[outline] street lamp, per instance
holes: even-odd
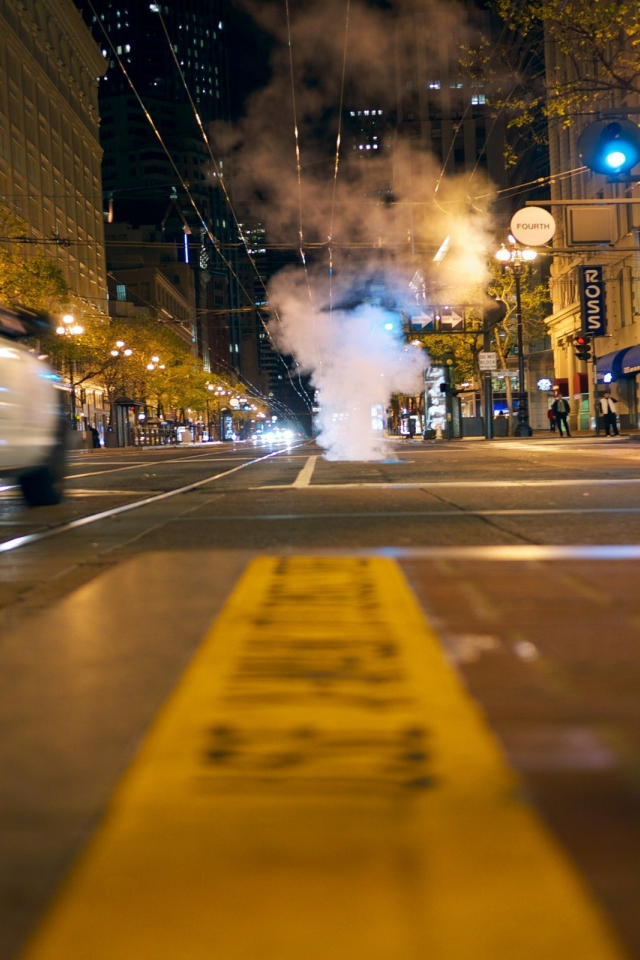
[[[84,333],[84,327],[75,321],[75,317],[71,314],[65,314],[62,318],[62,323],[56,329],[56,333],[61,336],[66,336],[75,337]],[[68,358],[69,379],[71,392],[70,398],[72,429],[77,431],[77,413],[74,374],[74,362],[72,358]]]
[[[525,383],[524,341],[521,293],[521,279],[526,268],[526,263],[535,260],[538,252],[530,249],[523,249],[514,246],[510,251],[503,243],[494,257],[504,266],[502,268],[511,270],[515,281],[518,355],[519,384],[518,397],[518,423],[514,432],[515,437],[532,436],[532,429],[529,423],[528,400]]]

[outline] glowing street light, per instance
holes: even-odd
[[[62,318],[62,324],[56,328],[56,333],[61,336],[66,336],[75,337],[84,334],[84,327],[76,322],[73,314],[65,314]],[[72,429],[77,430],[77,413],[74,374],[74,361],[69,357],[68,362],[69,373],[71,413]]]

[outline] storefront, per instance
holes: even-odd
[[[604,393],[604,388],[609,388],[617,401],[620,421],[620,426],[624,429],[636,429],[639,425],[638,379],[637,375],[640,371],[640,346],[636,345],[607,353],[596,360],[596,376],[600,394]]]

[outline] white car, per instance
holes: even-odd
[[[65,446],[66,428],[62,400],[62,385],[59,376],[25,344],[19,339],[41,333],[47,326],[46,321],[38,315],[25,310],[9,311],[0,307],[0,476],[17,478],[27,503],[32,506],[57,504],[62,499],[65,469]]]

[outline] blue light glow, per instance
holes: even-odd
[[[627,162],[627,155],[619,147],[606,154],[605,160],[607,165],[613,169],[619,169]]]

